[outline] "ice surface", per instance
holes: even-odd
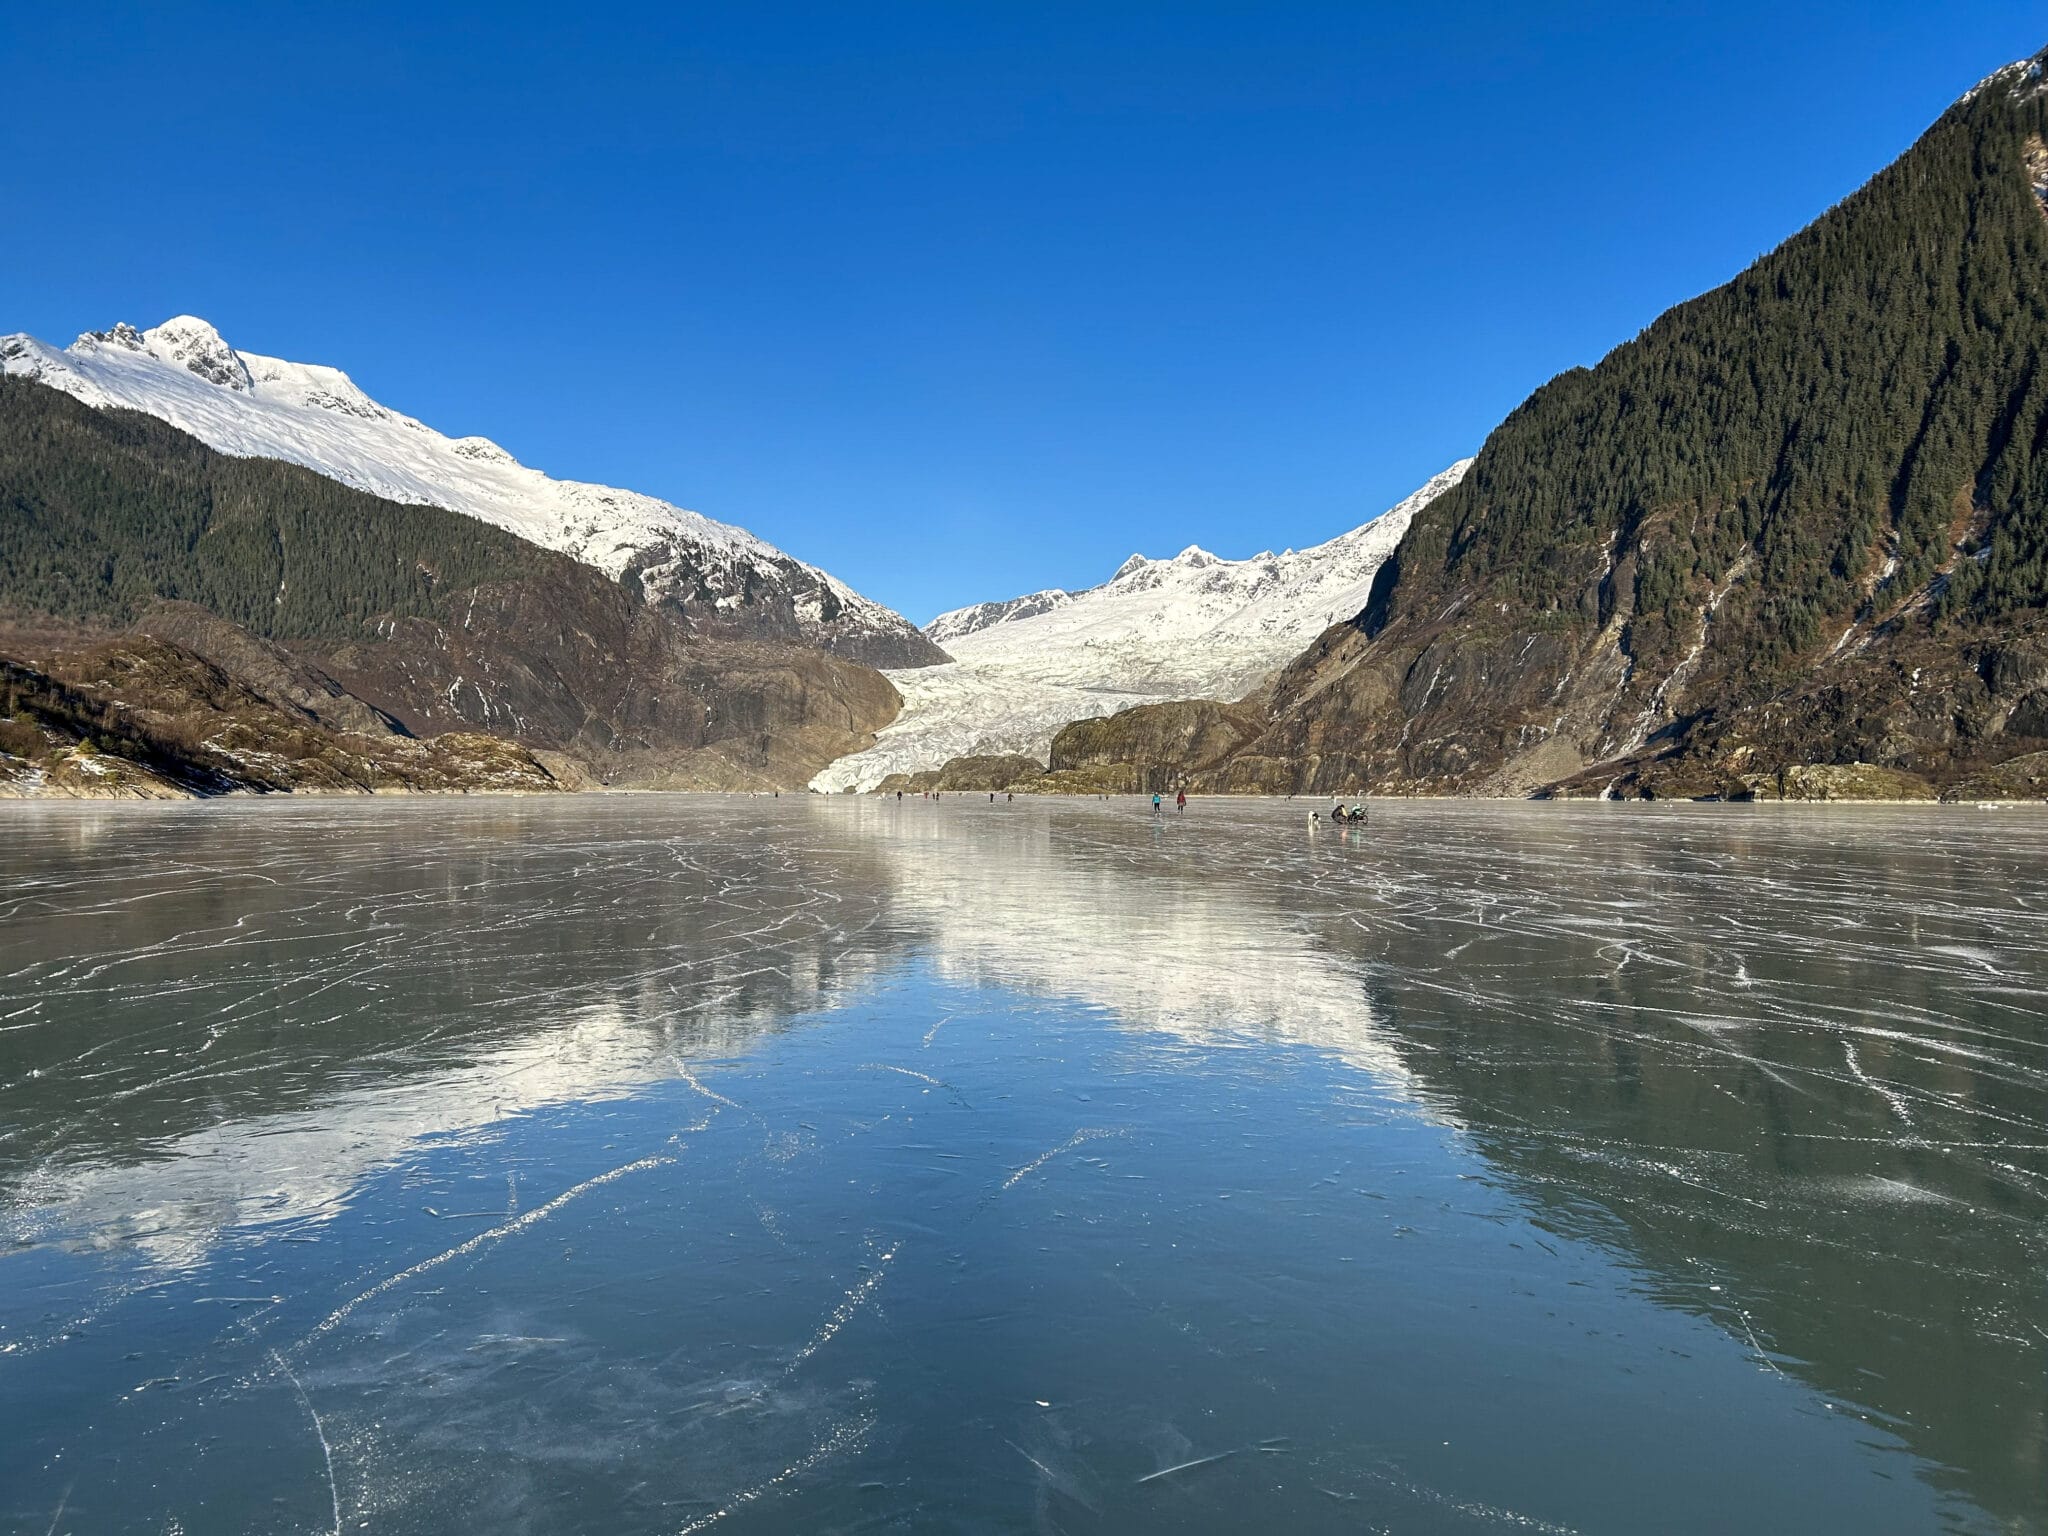
[[[1162,821],[1137,804],[629,796],[526,802],[11,807],[0,847],[0,1423],[0,1509],[23,1530],[732,1531],[899,1528],[1167,1531],[2030,1531],[2048,1528],[2038,1468],[2048,1190],[2048,818],[1945,810],[1388,805],[1365,830],[1313,827],[1297,804],[1203,802]]]

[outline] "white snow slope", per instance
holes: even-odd
[[[289,460],[388,500],[435,505],[478,518],[613,575],[635,571],[649,597],[697,601],[707,613],[738,619],[745,594],[765,595],[790,633],[856,656],[869,649],[882,661],[929,659],[929,648],[908,620],[741,529],[632,491],[550,478],[483,437],[450,438],[371,399],[340,370],[239,352],[205,321],[182,315],[143,332],[123,323],[104,333],[88,332],[62,351],[24,334],[0,336],[0,371],[39,380],[96,407],[126,407],[157,417],[228,455]]]
[[[924,630],[955,658],[949,664],[887,673],[904,699],[902,712],[869,749],[831,763],[811,783],[822,792],[871,788],[888,774],[935,768],[961,754],[1023,753],[1045,762],[1053,738],[1063,725],[1140,704],[1172,699],[1240,697],[1303,650],[1331,624],[1353,616],[1365,606],[1374,573],[1398,544],[1414,514],[1461,479],[1471,461],[1465,460],[1440,473],[1399,504],[1357,529],[1309,549],[1228,561],[1193,547],[1166,561],[1133,555],[1106,584],[1081,592],[1049,591],[948,612]]]

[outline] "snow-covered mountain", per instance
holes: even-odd
[[[0,371],[39,380],[96,407],[124,407],[156,416],[227,454],[288,460],[390,500],[436,505],[481,519],[624,580],[635,578],[650,598],[672,603],[701,623],[748,637],[799,639],[877,665],[915,667],[943,660],[944,652],[901,616],[745,531],[633,491],[550,478],[481,436],[451,438],[372,399],[338,369],[239,352],[202,319],[182,315],[145,331],[122,323],[105,332],[89,332],[61,351],[22,333],[0,337]]]
[[[1399,542],[1414,514],[1462,478],[1470,460],[1449,467],[1390,510],[1360,527],[1315,547],[1228,561],[1193,546],[1165,561],[1134,554],[1105,584],[1078,593],[1050,590],[939,615],[924,631],[955,658],[943,665],[889,674],[904,699],[903,711],[870,749],[833,763],[812,781],[822,791],[872,787],[888,774],[936,768],[952,757],[980,753],[1022,753],[1043,760],[1061,726],[1138,704],[1172,699],[1240,697],[1303,650],[1330,625],[1364,608],[1374,574]]]

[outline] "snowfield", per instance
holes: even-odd
[[[370,398],[341,370],[238,351],[204,320],[184,315],[145,331],[122,323],[105,333],[88,332],[62,351],[22,333],[0,337],[0,371],[41,381],[98,408],[125,407],[157,417],[228,455],[285,459],[392,501],[433,505],[470,515],[617,577],[636,570],[650,598],[692,595],[700,579],[716,607],[730,610],[751,590],[784,593],[806,638],[842,651],[863,637],[879,636],[924,649],[911,622],[746,531],[633,491],[551,478],[482,436],[451,438]]]
[[[1304,649],[1331,624],[1355,615],[1366,603],[1374,574],[1398,543],[1414,514],[1461,479],[1470,459],[1441,472],[1398,505],[1358,528],[1313,548],[1229,561],[1193,547],[1166,561],[1134,555],[1103,585],[1077,593],[1053,590],[943,613],[924,630],[955,658],[948,664],[886,673],[904,698],[903,711],[870,748],[832,763],[811,782],[822,792],[870,789],[891,773],[937,768],[953,756],[1017,752],[1045,761],[1054,735],[1067,723],[1165,699],[1239,698]]]

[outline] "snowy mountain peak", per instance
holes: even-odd
[[[89,356],[103,349],[142,354],[185,369],[209,383],[233,390],[248,390],[252,381],[243,359],[208,322],[193,316],[178,316],[144,332],[125,322],[119,322],[106,332],[83,332],[68,351],[74,355]]]
[[[247,390],[252,382],[246,363],[211,324],[197,317],[186,315],[173,318],[141,334],[145,350],[161,360],[181,366],[206,381],[233,390]]]
[[[1231,563],[1195,544],[1191,544],[1169,559],[1155,559],[1140,553],[1131,554],[1116,570],[1105,585],[1113,585],[1139,576],[1148,584],[1170,578],[1172,573],[1202,569]],[[1269,557],[1261,555],[1252,558],[1263,559]]]
[[[374,400],[339,369],[238,351],[206,320],[183,314],[144,331],[126,323],[84,335],[63,351],[24,334],[0,336],[0,372],[40,381],[97,408],[127,407],[159,418],[226,454],[291,461],[387,500],[437,506],[477,518],[618,577],[631,570],[646,595],[754,637],[800,639],[876,664],[912,666],[943,660],[943,653],[906,620],[746,531],[629,490],[550,478],[483,436],[451,438]]]
[[[1064,590],[1055,588],[1042,590],[1011,600],[978,604],[942,613],[923,628],[926,637],[942,647],[959,636],[975,633],[998,624],[1014,622],[1048,612],[1071,600],[1072,595]]]

